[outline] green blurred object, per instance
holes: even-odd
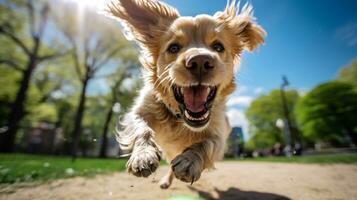
[[[285,117],[282,106],[281,90],[272,90],[270,93],[261,95],[254,100],[246,111],[246,116],[249,122],[249,131],[250,137],[249,141],[245,144],[245,148],[250,150],[257,149],[269,148],[273,146],[277,143],[284,144],[284,136],[279,128],[276,127],[276,119],[285,119]],[[296,104],[299,98],[299,94],[297,90],[286,90],[285,94],[287,106],[289,111],[293,112]],[[294,116],[291,114],[291,125],[294,131],[294,135],[298,135],[298,131]]]
[[[125,169],[126,159],[106,159],[84,158],[79,158],[74,162],[72,162],[70,157],[56,156],[33,155],[21,154],[0,154],[0,184],[6,183],[9,184],[23,182],[43,181],[80,176],[91,177],[98,174],[107,174],[126,170]]]
[[[205,200],[205,199],[200,197],[196,197],[185,195],[179,195],[177,196],[173,196],[167,199],[168,200]]]
[[[338,147],[345,147],[357,145],[357,120],[356,116],[357,110],[357,93],[356,88],[352,85],[344,82],[336,81],[331,81],[319,85],[314,88],[301,99],[299,100],[295,111],[298,121],[303,133],[304,142],[313,144],[317,142],[322,143],[327,146]]]

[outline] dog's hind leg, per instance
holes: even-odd
[[[160,188],[165,189],[169,188],[173,180],[174,176],[172,169],[170,168],[168,172],[166,173],[164,177],[162,177],[159,183],[160,187]]]

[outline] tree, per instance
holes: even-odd
[[[19,85],[14,100],[11,104],[7,122],[7,130],[0,136],[0,152],[10,152],[14,151],[15,140],[17,131],[19,128],[19,123],[23,118],[25,114],[25,104],[30,83],[33,74],[36,68],[42,63],[62,55],[62,53],[50,52],[52,53],[44,53],[46,43],[44,41],[44,35],[48,22],[50,8],[48,3],[40,3],[36,0],[36,4],[31,0],[25,1],[2,1],[0,4],[1,15],[0,30],[0,36],[4,37],[12,44],[15,51],[15,56],[19,56],[17,49],[21,50],[22,58],[20,59],[13,59],[13,57],[8,54],[2,54],[0,60],[0,64],[9,66],[15,70],[20,72],[21,76],[19,80]],[[21,20],[27,19],[27,23],[25,27],[20,21],[15,20],[17,17]]]
[[[246,111],[246,115],[249,122],[249,132],[251,136],[250,146],[253,146],[257,148],[265,148],[272,147],[276,143],[285,143],[285,137],[280,129],[276,127],[276,123],[277,119],[284,119],[284,112],[280,90],[272,90],[269,94],[261,96],[254,100]],[[298,92],[294,90],[287,90],[286,93],[286,100],[287,106],[290,111],[294,111],[296,103],[299,98]],[[294,131],[298,132],[294,116],[290,116],[292,122],[291,126]]]
[[[357,111],[357,93],[353,86],[347,83],[335,81],[321,84],[316,87],[300,100],[297,106],[296,115],[299,123],[302,129],[304,138],[311,142],[324,142],[334,146],[342,146],[348,144],[348,141],[352,142],[357,146],[357,119],[356,115]]]
[[[66,10],[66,13],[56,13],[55,17],[58,25],[61,29],[68,42],[68,46],[75,70],[76,70],[76,74],[81,86],[81,90],[74,121],[74,125],[72,139],[72,148],[71,153],[73,158],[75,159],[80,138],[82,126],[82,122],[85,110],[86,97],[88,86],[91,80],[105,77],[109,72],[113,72],[112,66],[118,66],[115,61],[119,61],[125,54],[131,51],[132,47],[124,38],[118,26],[112,21],[104,17],[89,9],[85,9],[80,8],[75,4],[68,3],[61,5],[64,7],[60,10]],[[78,9],[83,9],[79,13]]]
[[[10,110],[11,104],[15,98],[16,93],[13,91],[16,91],[17,87],[16,86],[18,81],[20,77],[20,73],[14,73],[13,69],[1,66],[0,68],[0,72],[1,76],[0,81],[1,88],[0,93],[0,125],[1,131],[0,135],[5,129],[6,131],[7,118],[9,114]]]
[[[353,87],[357,87],[357,59],[354,59],[349,65],[345,67],[340,70],[337,76],[337,80],[344,82],[350,83],[351,84],[355,86]]]
[[[114,108],[115,104],[120,105],[120,111],[124,111],[131,105],[132,101],[126,101],[128,100],[132,100],[136,94],[135,87],[129,88],[129,90],[125,90],[125,89],[121,87],[123,82],[131,75],[130,71],[138,69],[139,64],[135,53],[133,57],[128,57],[125,63],[122,64],[121,68],[118,69],[118,72],[113,74],[109,79],[111,83],[111,93],[109,94],[108,105],[108,109],[102,133],[100,150],[99,157],[103,158],[107,157],[108,136],[109,128],[110,123],[111,123],[114,112]]]

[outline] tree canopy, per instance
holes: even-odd
[[[0,2],[0,42],[2,46],[0,50],[0,110],[0,137],[0,143],[5,145],[0,145],[0,150],[6,152],[14,151],[15,145],[26,146],[26,137],[31,137],[31,131],[45,124],[53,128],[52,132],[61,135],[65,150],[61,153],[68,153],[70,142],[74,140],[72,132],[76,132],[77,138],[83,151],[98,146],[101,134],[106,126],[109,133],[113,131],[113,118],[106,119],[106,112],[112,110],[113,104],[119,104],[124,112],[131,103],[136,91],[121,90],[113,95],[112,87],[121,88],[122,82],[116,83],[118,78],[127,79],[130,74],[134,73],[138,74],[139,67],[136,47],[125,39],[118,24],[114,21],[98,13],[89,7],[79,7],[74,1],[22,0],[5,0]],[[81,117],[80,122],[74,123],[73,119]],[[134,83],[138,76],[130,76]],[[117,73],[121,70],[126,71],[124,75]],[[108,134],[108,138],[114,137]],[[97,85],[101,85],[100,90]],[[80,132],[84,133],[81,137]]]
[[[257,98],[253,101],[249,107],[246,112],[246,116],[249,122],[249,132],[251,136],[251,140],[249,144],[250,148],[263,148],[272,147],[276,142],[284,143],[284,137],[285,137],[280,129],[276,127],[276,120],[284,118],[284,114],[280,90],[272,90],[269,94],[263,95]],[[290,117],[293,123],[292,125],[296,130],[296,125],[294,117],[292,113],[299,98],[299,93],[295,90],[287,90],[286,93],[287,106],[291,113]]]
[[[334,146],[341,146],[346,145],[350,142],[354,142],[356,145],[357,133],[356,135],[357,127],[357,119],[356,115],[357,111],[357,93],[351,84],[336,81],[332,81],[318,85],[300,100],[295,111],[298,121],[303,133],[303,137],[310,142],[324,142]]]

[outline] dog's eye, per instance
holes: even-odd
[[[218,52],[223,52],[225,50],[223,46],[220,42],[215,42],[212,46],[213,49]]]
[[[168,47],[167,52],[168,52],[172,54],[176,54],[177,53],[181,50],[181,46],[177,44],[172,44]]]

